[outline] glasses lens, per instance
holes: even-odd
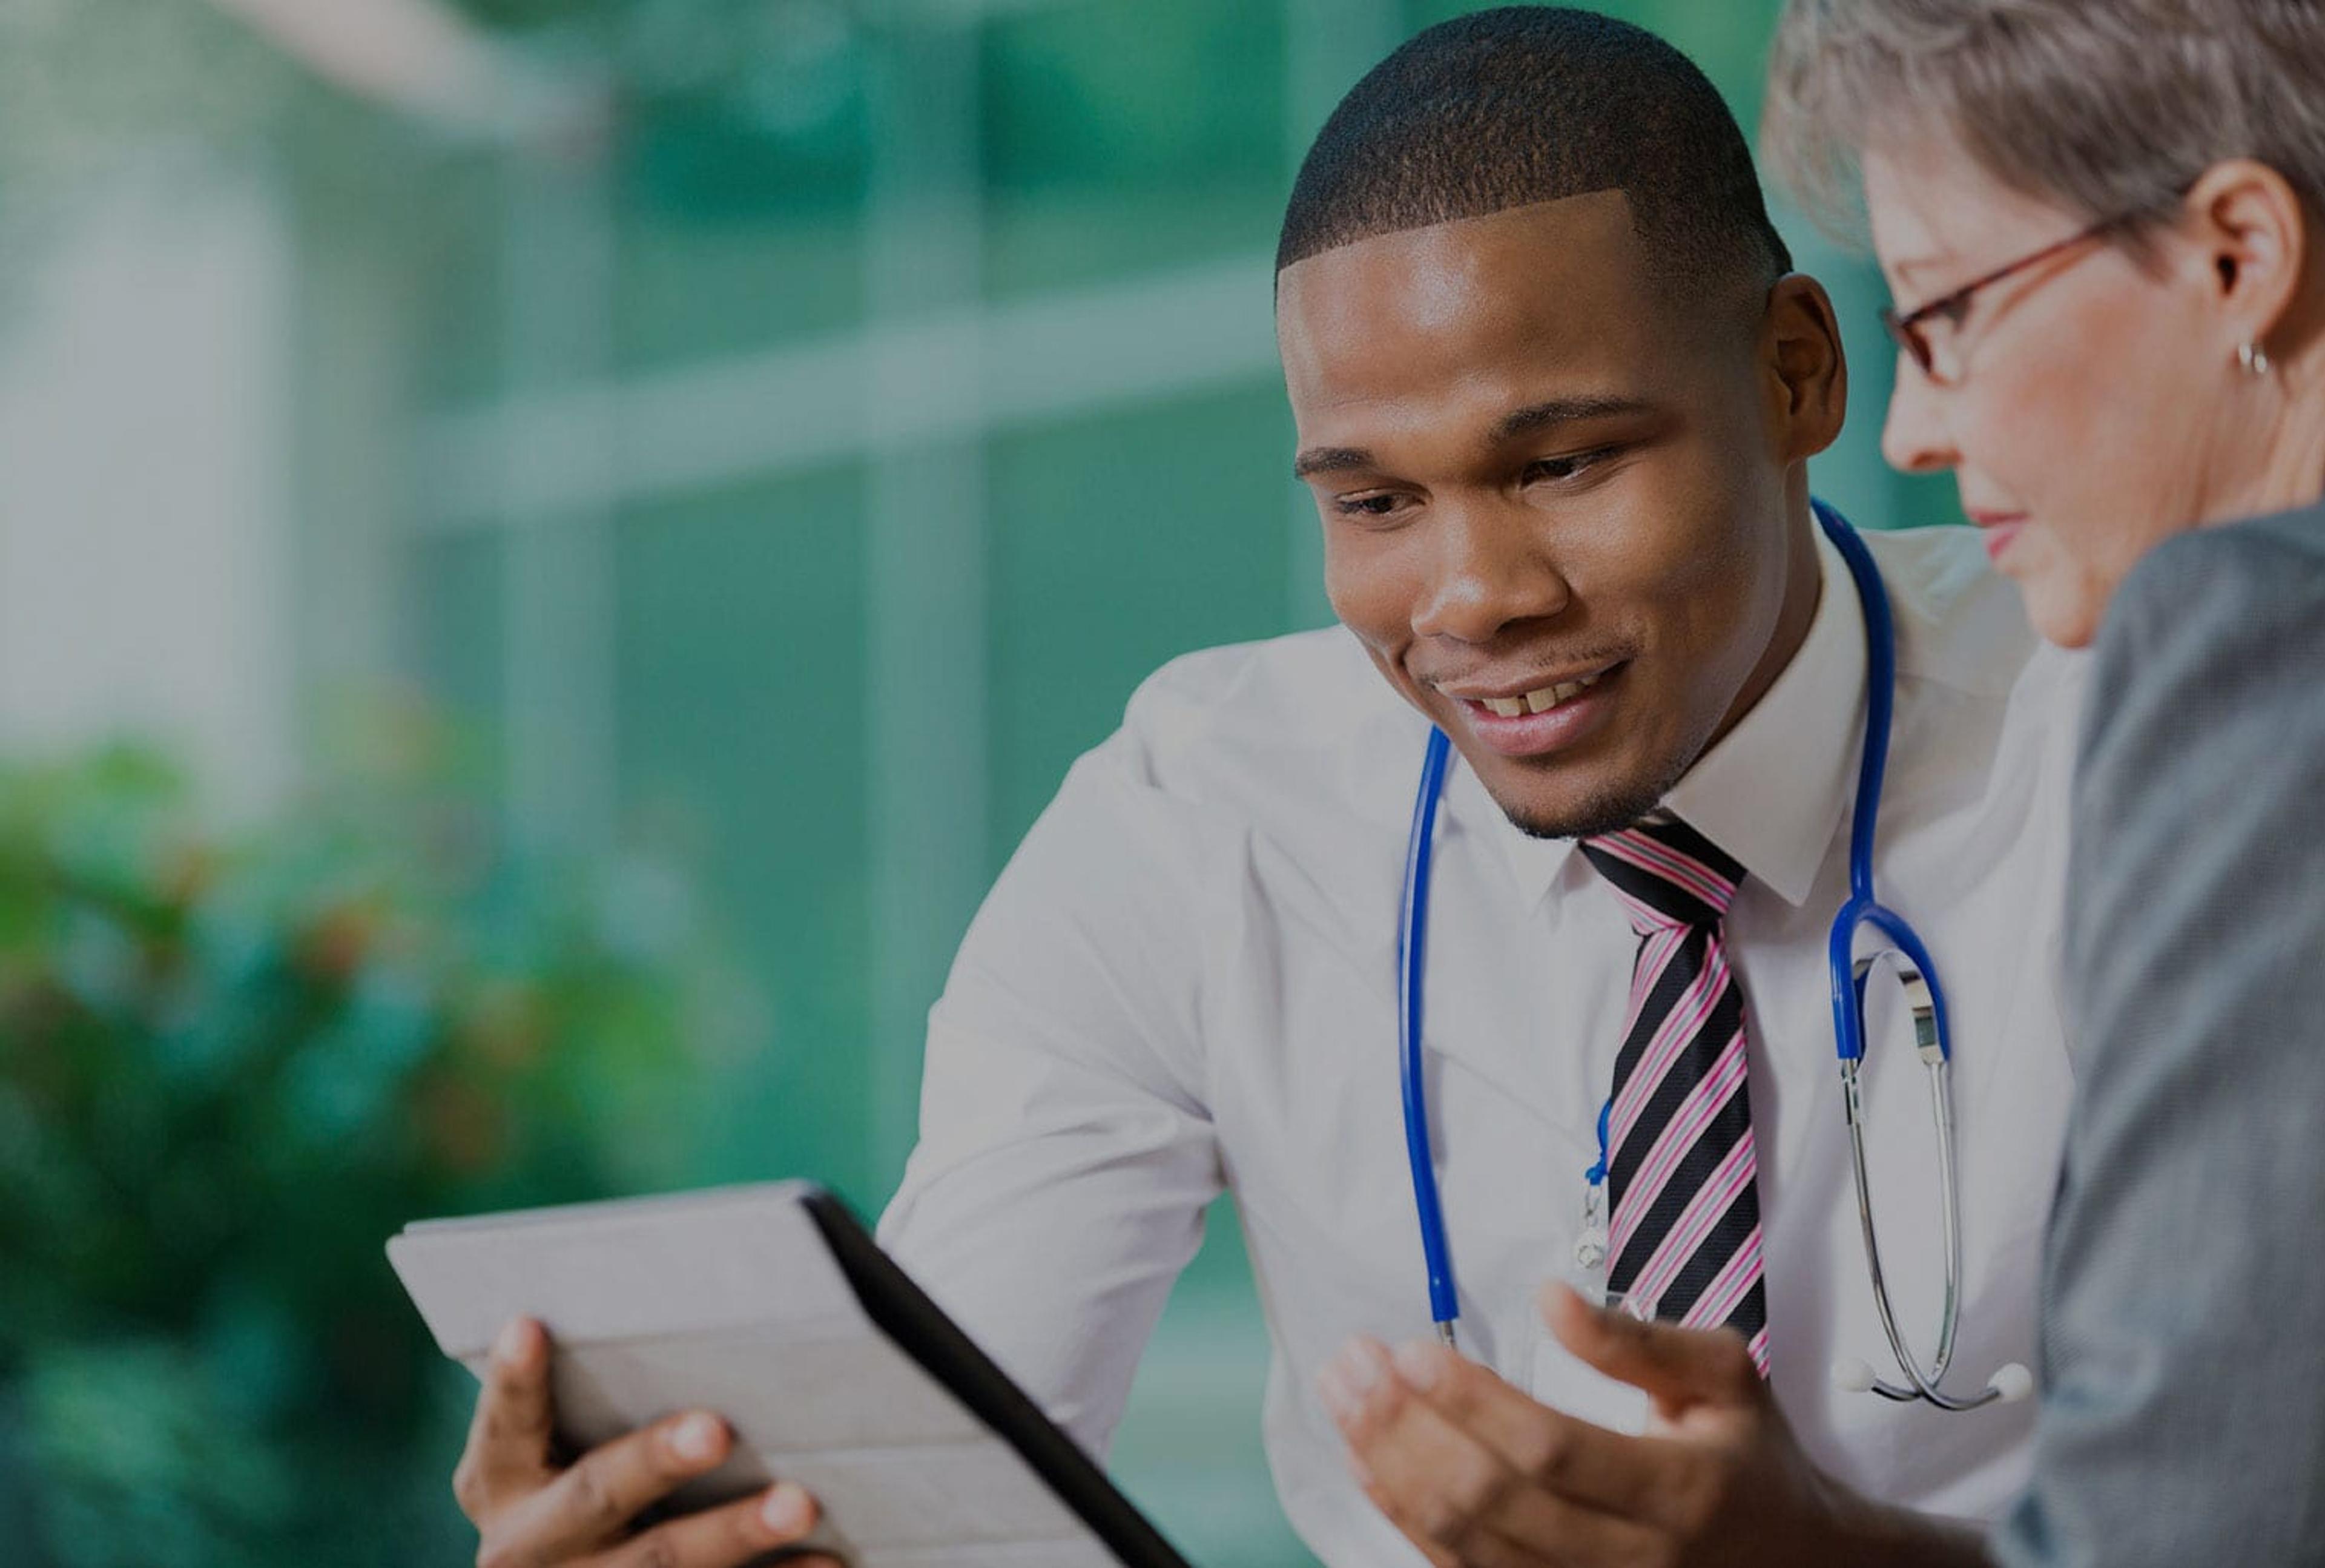
[[[1893,310],[1885,308],[1879,313],[1883,328],[1903,351],[1913,359],[1924,376],[1934,376],[1934,361],[1931,347],[1921,323],[1903,320]]]

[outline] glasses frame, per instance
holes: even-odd
[[[1903,314],[1887,306],[1877,312],[1884,329],[1932,385],[1949,385],[1959,379],[1959,375],[1941,377],[1935,370],[1934,352],[1923,330],[1923,323],[1941,317],[1958,329],[1966,319],[1972,301],[1978,292],[2081,245],[2129,227],[2142,216],[2136,211],[2112,216],[1981,275]]]

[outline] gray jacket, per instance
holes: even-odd
[[[2110,606],[2098,643],[2079,763],[2069,874],[2065,991],[2079,1082],[2046,1255],[2042,1331],[2043,1393],[2031,1489],[1993,1538],[2006,1564],[2120,1568],[2148,1564],[2325,1565],[2325,507],[2175,537],[2138,564]]]

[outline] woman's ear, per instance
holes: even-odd
[[[1845,417],[1848,388],[1844,348],[1832,304],[1822,286],[1809,275],[1794,273],[1779,279],[1769,293],[1764,325],[1764,348],[1773,431],[1783,461],[1800,461],[1823,451],[1838,438]]]
[[[2264,346],[2295,305],[2308,262],[2308,215],[2295,190],[2275,169],[2252,159],[2234,159],[2212,166],[2191,185],[2183,206],[2194,239],[2209,261],[2217,302],[2231,339],[2226,351],[2233,353],[2243,344]]]

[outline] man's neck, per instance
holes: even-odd
[[[1817,526],[1805,515],[1810,509],[1804,494],[1798,501],[1794,523],[1786,533],[1786,580],[1776,624],[1764,653],[1707,746],[1716,745],[1750,713],[1791,663],[1805,642],[1819,608],[1823,576],[1817,543]]]

